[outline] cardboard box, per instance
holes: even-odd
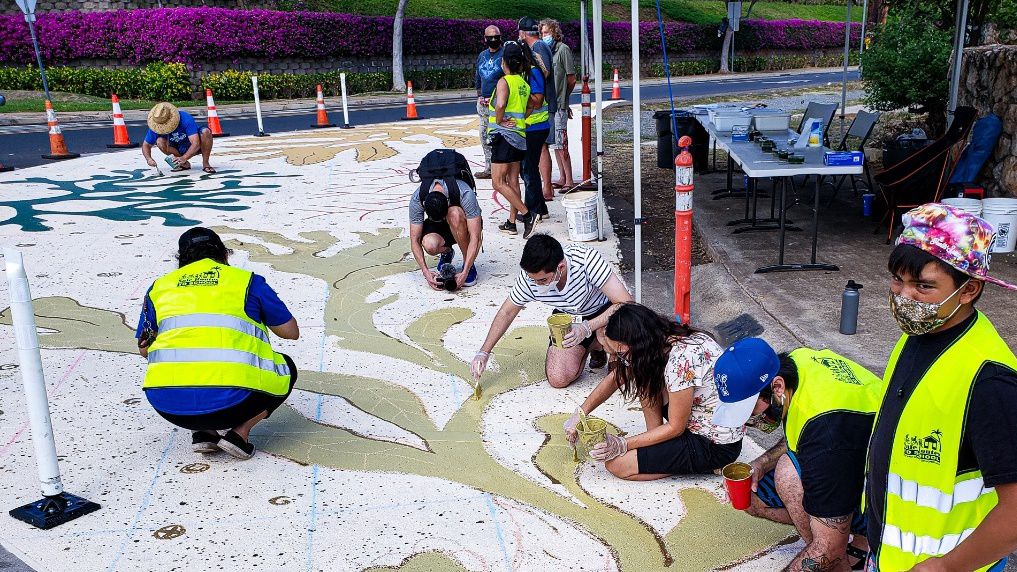
[[[824,153],[824,164],[827,166],[861,166],[864,160],[864,156],[862,152],[858,151],[828,151]]]

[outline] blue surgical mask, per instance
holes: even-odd
[[[552,36],[550,35],[544,35],[542,38],[543,42],[549,46],[552,46],[554,41]]]

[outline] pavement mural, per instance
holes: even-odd
[[[98,502],[103,510],[45,533],[9,518],[0,519],[0,542],[40,570],[100,570],[185,569],[422,570],[648,570],[771,569],[788,561],[790,529],[757,521],[728,508],[718,477],[678,477],[650,483],[623,483],[594,463],[575,463],[560,426],[603,374],[588,373],[566,390],[551,389],[543,379],[542,358],[546,345],[545,308],[527,307],[497,349],[477,400],[467,366],[517,272],[523,238],[487,231],[478,285],[455,295],[427,289],[408,251],[405,207],[414,186],[406,175],[432,147],[452,146],[477,161],[476,118],[469,117],[216,141],[216,175],[191,173],[156,176],[135,152],[99,155],[0,175],[0,241],[21,247],[31,280],[59,454],[67,490]],[[230,263],[262,274],[288,304],[301,326],[301,340],[272,342],[297,362],[301,378],[290,400],[251,435],[260,452],[252,461],[193,454],[186,431],[175,430],[150,409],[140,389],[145,363],[137,354],[133,333],[144,292],[156,277],[174,268],[173,252],[182,226],[213,226],[235,251]],[[12,508],[37,497],[38,489],[9,313],[0,313],[0,390],[5,396],[0,414],[0,489]],[[616,397],[597,412],[620,431],[641,432],[643,421],[639,408]],[[487,230],[506,217],[487,180],[478,182]],[[553,202],[552,219],[537,228],[566,240],[561,203]],[[616,262],[616,242],[610,238],[594,246]],[[760,449],[747,441],[743,457],[752,458]]]

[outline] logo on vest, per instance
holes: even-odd
[[[837,381],[844,383],[855,385],[862,385],[861,381],[855,374],[849,364],[845,361],[840,359],[823,357],[817,357],[813,356],[812,360],[821,365],[829,370]]]
[[[182,275],[178,280],[177,287],[204,286],[216,286],[219,284],[220,266],[214,266],[208,270],[200,273]]]
[[[909,434],[905,434],[904,451],[905,457],[914,458],[924,462],[939,464],[941,459],[942,443],[941,444],[942,432],[936,428],[927,437],[912,436]]]

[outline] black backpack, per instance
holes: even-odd
[[[440,179],[444,181],[449,197],[449,206],[460,206],[458,181],[462,181],[468,184],[471,189],[476,190],[476,184],[471,171],[469,163],[463,155],[452,149],[435,149],[423,157],[417,169],[410,171],[410,181],[420,181],[417,194],[418,198],[422,205],[434,181]]]

